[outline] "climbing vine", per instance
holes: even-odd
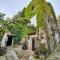
[[[20,12],[19,15],[17,13],[18,16],[22,17],[20,16],[21,14],[23,19],[24,18],[28,20],[30,20],[35,14],[37,18],[37,27],[43,29],[45,29],[45,21],[44,23],[45,17],[45,13],[48,13],[49,16],[53,15],[54,13],[51,13],[55,11],[52,11],[53,9],[51,5],[51,4],[48,3],[44,0],[32,0],[28,6],[22,10],[22,14]],[[25,24],[23,27],[22,32],[22,36],[25,36],[23,37],[28,36],[27,34],[33,30],[31,28],[27,28],[29,27]],[[17,18],[21,19],[19,17],[16,18],[19,19]],[[52,16],[54,17],[56,15]],[[52,10],[51,11],[51,9],[52,9]],[[23,33],[23,31],[24,31],[24,32]]]

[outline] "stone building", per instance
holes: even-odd
[[[45,21],[46,25],[46,29],[45,30],[40,28],[38,28],[38,33],[37,31],[35,32],[34,32],[29,33],[28,37],[29,35],[28,42],[28,49],[33,50],[37,48],[40,44],[42,44],[48,49],[52,51],[55,47],[58,43],[59,45],[59,34],[57,30],[57,27],[52,18],[47,16]],[[34,18],[34,15],[31,19],[32,21],[31,20],[30,26],[33,25],[31,24],[34,19],[37,20],[35,18],[36,18],[36,14]],[[35,25],[33,24],[34,27],[36,25],[37,26],[35,22],[34,21]],[[37,40],[37,38],[38,38],[38,39]],[[33,19],[32,19],[32,18],[33,18]]]
[[[34,31],[30,31],[29,32],[27,38],[26,36],[27,39],[24,39],[24,37],[22,37],[22,42],[21,40],[22,44],[23,44],[25,40],[27,40],[27,43],[26,43],[28,47],[29,50],[33,50],[33,51],[38,48],[38,47],[42,45],[43,46],[47,49],[51,51],[58,45],[60,40],[59,39],[59,35],[56,21],[53,8],[52,8],[51,4],[47,2],[44,0],[32,0],[30,4],[25,8],[23,14],[24,12],[24,17],[22,18],[26,18],[24,19],[31,21],[27,24],[28,26],[28,27],[26,26],[25,25],[26,30],[24,28],[23,32],[26,31],[25,34],[26,33],[28,32],[27,28],[28,30],[28,28],[31,29],[30,27],[34,27],[36,29]],[[6,33],[4,36],[4,38],[2,40],[1,46],[4,47],[6,46],[6,42],[7,44],[7,46],[12,44],[13,44],[13,39],[12,34],[8,33],[10,34]]]
[[[28,36],[30,37],[28,39],[29,40],[29,44],[31,44],[29,45],[30,49],[32,49],[32,47],[33,47],[33,51],[35,49],[35,47],[37,47],[40,46],[41,44],[44,45],[48,50],[52,51],[59,42],[59,33],[58,33],[57,23],[56,23],[55,15],[53,13],[54,13],[54,11],[52,7],[51,4],[45,1],[45,0],[38,0],[36,1],[36,0],[32,0],[31,3],[25,8],[25,11],[24,10],[25,18],[31,21],[29,25],[35,27],[36,28],[35,34],[31,34],[35,32],[30,32]],[[35,35],[35,37],[33,37]],[[35,45],[35,47],[33,47]],[[36,43],[35,42],[36,41]],[[48,8],[48,9],[47,8]],[[53,12],[53,13],[52,13]],[[34,41],[35,40],[35,41]]]
[[[12,46],[13,44],[14,39],[13,41],[13,36],[10,32],[6,32],[8,33],[5,33],[1,41],[1,47],[3,47]]]

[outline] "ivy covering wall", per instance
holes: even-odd
[[[25,8],[25,13],[24,11],[25,15],[25,18],[29,20],[30,20],[30,17],[31,19],[34,15],[38,15],[36,16],[37,18],[37,28],[45,29],[46,25],[45,24],[45,20],[44,22],[45,18],[45,16],[46,12],[49,16],[53,16],[53,19],[54,17],[56,21],[56,19],[55,15],[52,5],[44,0],[32,0],[30,4]]]
[[[35,14],[37,19],[36,20],[37,20],[37,27],[36,28],[41,28],[41,29],[45,29],[46,27],[44,19],[45,20],[45,14],[47,13],[49,16],[53,16],[53,18],[56,18],[55,15],[52,5],[44,0],[32,0],[28,6],[23,9],[22,12],[18,12],[18,14],[15,17],[13,17],[14,20],[18,20],[18,19],[21,19],[21,17],[24,18],[30,21],[30,20]],[[21,35],[22,37],[27,37],[29,32],[30,33],[30,32],[34,32],[35,30],[33,29],[33,27],[28,27],[28,25],[27,25],[28,23],[25,24],[22,21],[23,25],[22,25],[22,31],[21,31]],[[18,26],[21,27],[21,25]],[[22,24],[20,23],[20,24]],[[14,18],[15,18],[15,19]]]

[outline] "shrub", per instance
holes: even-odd
[[[27,44],[25,42],[22,46],[22,50],[26,50],[27,48]]]
[[[37,49],[39,53],[40,54],[41,54],[45,55],[48,49],[45,47],[39,46]]]

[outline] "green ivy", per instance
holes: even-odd
[[[36,18],[37,18],[37,26],[38,28],[45,29],[47,27],[45,26],[46,24],[45,24],[45,13],[48,13],[49,16],[51,16],[52,15],[54,17],[56,16],[54,15],[53,7],[51,6],[52,5],[46,2],[45,0],[32,0],[28,6],[22,10],[23,11],[18,14],[14,17],[13,18],[15,18],[16,20],[21,19],[21,17],[27,19],[27,20],[30,20],[33,16],[36,15]],[[30,33],[30,32],[34,32],[35,30],[33,29],[33,27],[28,27],[26,22],[26,24],[24,23],[26,20],[24,22],[22,21],[22,27],[20,23],[20,26],[22,28],[21,35],[22,37],[27,37],[29,32]],[[24,20],[22,19],[22,20]],[[52,12],[53,12],[53,13]],[[21,14],[22,14],[22,15]],[[21,16],[20,15],[21,15]],[[53,15],[54,15],[54,16]],[[18,28],[17,29],[18,29]]]

